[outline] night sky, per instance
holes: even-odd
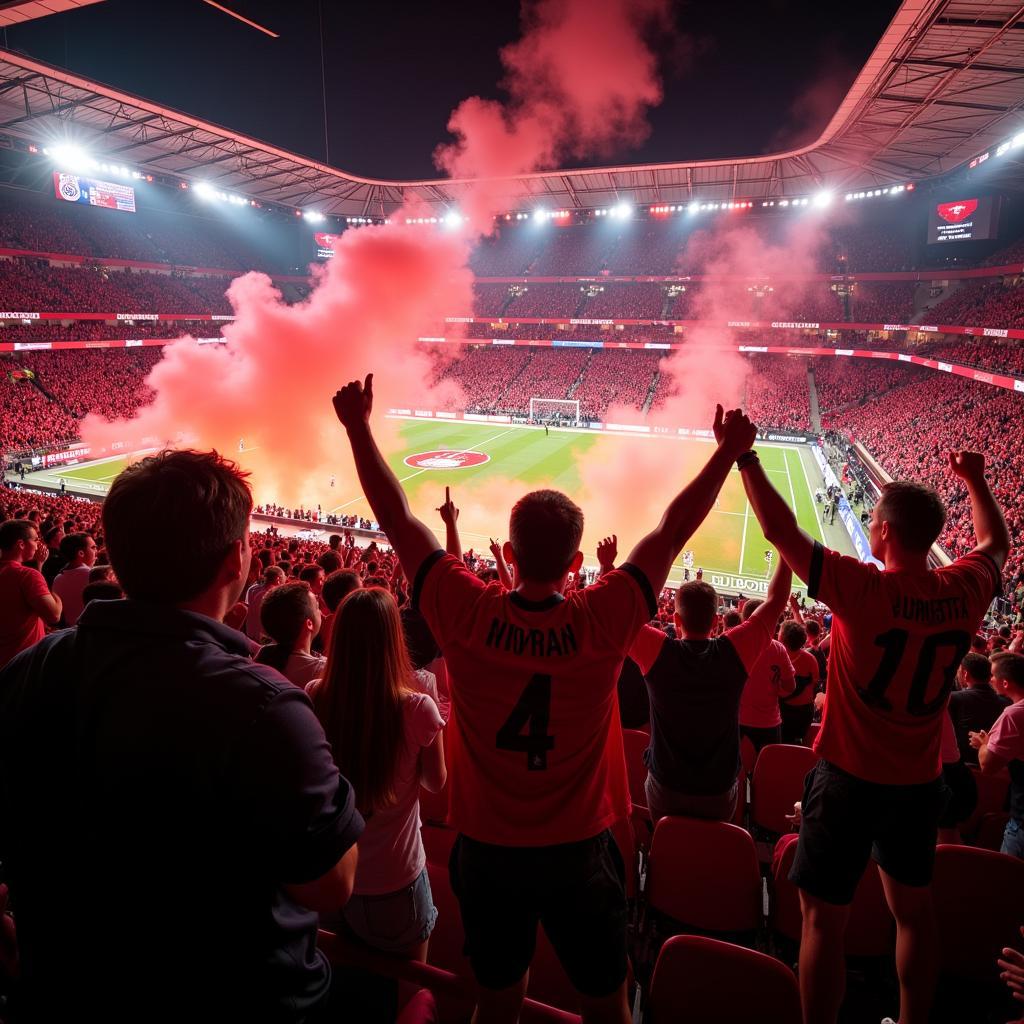
[[[519,4],[513,0],[449,0],[445,3],[332,0],[311,0],[221,0],[227,6],[281,33],[273,40],[198,0],[109,1],[6,30],[6,47],[310,157],[325,160],[319,25],[323,21],[330,164],[366,177],[400,178],[437,177],[430,154],[446,137],[445,126],[450,111],[469,94],[501,99],[499,48],[519,37]],[[840,6],[813,0],[763,0],[759,3],[678,0],[674,5],[675,35],[651,41],[660,57],[666,100],[649,115],[653,133],[643,147],[615,154],[620,162],[651,162],[750,155],[812,141],[828,120],[899,6],[894,0]]]

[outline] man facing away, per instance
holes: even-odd
[[[677,592],[674,619],[680,639],[670,641],[663,632],[646,625],[634,641],[630,654],[645,675],[651,703],[651,743],[644,757],[649,771],[644,787],[653,823],[668,814],[729,821],[735,813],[740,767],[740,702],[749,673],[771,643],[773,626],[788,597],[792,573],[780,560],[765,599],[747,621],[714,638],[712,634],[718,621],[718,594],[704,581],[684,583]],[[789,662],[784,650],[780,656]]]
[[[742,693],[739,712],[740,734],[749,738],[758,753],[765,745],[782,743],[782,713],[779,699],[794,692],[796,684],[794,669],[786,649],[778,640],[770,639],[751,669]],[[759,599],[751,599],[744,603],[741,615],[743,622],[760,611],[764,603]],[[775,620],[765,625],[774,633]]]
[[[39,540],[36,524],[29,520],[9,520],[0,524],[0,669],[16,655],[44,637],[46,626],[57,626],[63,609],[60,598],[52,595],[42,575],[35,569],[26,564],[36,557]]]
[[[330,969],[316,948],[317,910],[338,910],[351,894],[361,820],[306,695],[270,668],[250,662],[248,640],[220,621],[238,598],[249,567],[250,488],[236,468],[213,453],[167,451],[133,465],[116,479],[102,508],[106,547],[127,599],[89,603],[75,628],[53,634],[14,659],[0,674],[0,855],[15,911],[22,977],[11,1003],[16,1021],[70,1020],[83,1014],[104,1021],[252,1020],[282,1022],[317,1020],[332,996]],[[163,572],[152,564],[152,536],[162,537]]]
[[[676,554],[709,512],[735,458],[752,445],[756,430],[740,412],[715,415],[720,444],[696,479],[671,502],[660,524],[635,547],[624,565],[603,575],[595,585],[563,595],[568,575],[580,570],[583,514],[565,495],[549,490],[525,495],[514,506],[503,557],[514,568],[514,590],[480,580],[455,557],[442,551],[432,531],[411,513],[399,483],[378,450],[371,431],[372,377],[350,383],[335,396],[335,409],[348,434],[363,491],[415,588],[413,595],[443,653],[451,679],[450,821],[459,833],[449,862],[453,889],[459,900],[468,955],[479,986],[477,1024],[518,1020],[540,922],[579,996],[585,1022],[629,1022],[626,992],[626,909],[622,862],[608,829],[628,812],[628,792],[615,689],[621,663],[640,627],[656,614],[656,600]]]
[[[938,570],[928,569],[928,552],[943,528],[946,513],[936,492],[918,483],[889,483],[872,513],[869,536],[872,554],[884,564],[884,570],[827,549],[804,532],[754,456],[740,464],[745,488],[765,535],[808,586],[808,596],[826,603],[833,611],[825,712],[814,750],[822,757],[805,782],[799,843],[791,878],[800,888],[803,922],[799,975],[805,1024],[835,1024],[846,984],[843,939],[853,894],[871,856],[878,862],[886,898],[898,926],[897,966],[900,982],[900,1024],[924,1024],[928,1017],[937,973],[938,953],[930,887],[939,817],[945,800],[940,750],[944,715],[956,672],[991,601],[1000,589],[1000,571],[1010,547],[1007,527],[985,479],[982,454],[949,453],[950,470],[965,484],[970,499],[977,544],[973,552]]]

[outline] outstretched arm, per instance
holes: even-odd
[[[361,486],[377,521],[398,554],[407,577],[413,581],[424,559],[439,547],[436,537],[428,527],[412,514],[405,495],[397,479],[381,454],[372,435],[369,419],[372,408],[372,374],[368,374],[364,383],[354,380],[335,394],[333,402],[337,416],[346,429]]]
[[[769,584],[765,599],[761,605],[751,614],[750,619],[764,622],[765,627],[770,635],[774,634],[777,621],[785,606],[789,597],[792,578],[791,568],[780,558]]]
[[[499,581],[505,589],[510,591],[514,589],[513,581],[508,569],[508,565],[504,558],[501,543],[490,537],[490,550],[495,560]]]
[[[740,410],[732,410],[723,416],[722,406],[717,406],[714,427],[718,447],[696,478],[678,494],[668,507],[658,526],[638,543],[627,560],[644,572],[655,594],[659,593],[665,584],[671,564],[685,544],[709,513],[734,461],[753,446],[757,430]]]
[[[437,509],[446,527],[446,552],[461,560],[462,556],[461,544],[457,526],[459,510],[450,499],[450,488],[446,486],[445,502]]]
[[[993,559],[997,567],[1001,569],[1009,552],[1010,538],[1004,518],[985,477],[985,460],[983,454],[963,451],[949,453],[950,467],[954,474],[964,481],[971,501],[973,523],[977,542],[975,550],[983,552]]]
[[[794,513],[768,479],[757,457],[745,460],[741,468],[741,474],[748,499],[766,539],[776,548],[791,570],[804,580],[808,580],[814,541],[799,525]]]
[[[612,535],[609,537],[605,537],[598,545],[597,550],[597,554],[599,565],[599,577],[604,575],[614,569],[617,555],[617,535]]]

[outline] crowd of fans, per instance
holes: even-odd
[[[927,318],[930,324],[941,325],[945,324],[999,328],[1017,328],[1024,320],[1024,289],[1017,283],[1018,279],[1005,279],[1000,281],[984,281],[980,283],[965,283],[928,311]]]
[[[750,359],[751,370],[745,381],[746,393],[744,406],[758,423],[781,428],[791,427],[801,431],[811,431],[808,379],[805,361],[796,357],[775,357],[757,356]]]

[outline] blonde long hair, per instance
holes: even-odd
[[[341,602],[332,625],[330,647],[324,677],[314,695],[314,707],[332,747],[336,764],[355,789],[357,806],[363,814],[388,807],[395,802],[395,775],[404,740],[402,702],[412,689],[412,670],[397,605],[389,590],[373,587],[353,591]]]

